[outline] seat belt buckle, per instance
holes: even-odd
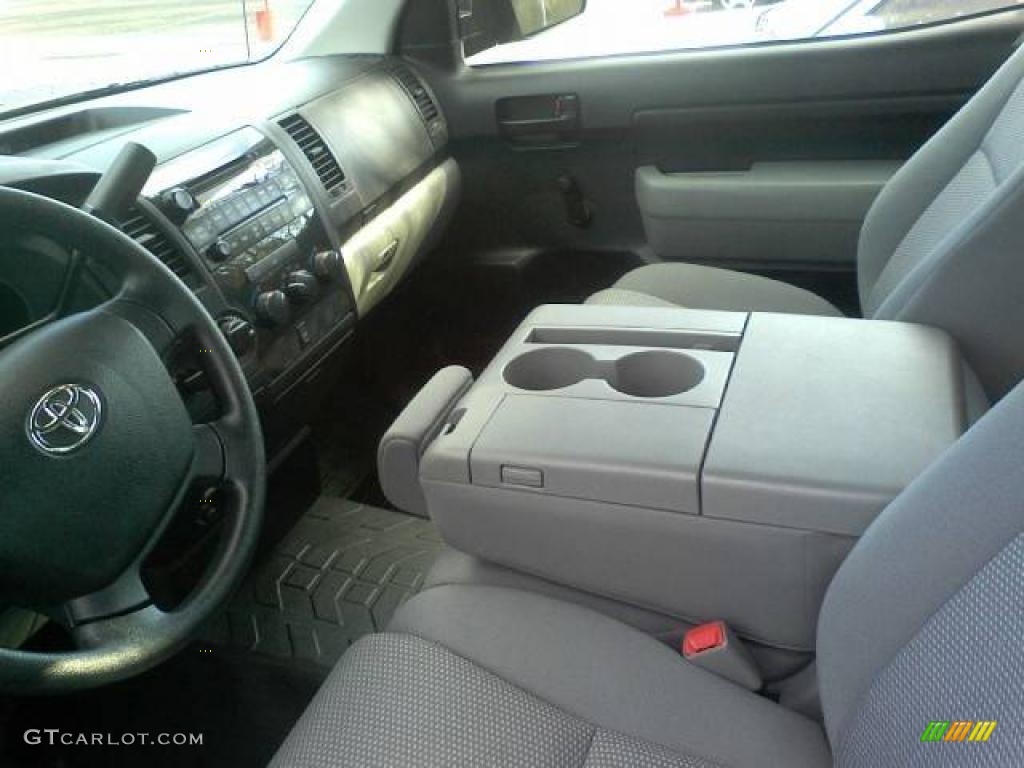
[[[684,634],[681,644],[681,653],[687,661],[743,687],[753,691],[759,690],[763,685],[763,679],[748,649],[724,621],[713,621],[692,628]]]

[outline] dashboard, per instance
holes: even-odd
[[[390,293],[443,234],[460,196],[459,166],[447,155],[448,124],[434,95],[408,62],[388,56],[340,56],[249,66],[203,74],[0,123],[0,184],[20,187],[78,205],[127,142],[139,143],[157,156],[157,165],[135,205],[114,223],[158,257],[192,289],[215,318],[240,359],[257,399],[275,403],[296,387],[347,340],[359,322]],[[34,271],[16,268],[0,272],[0,292],[10,306],[31,307],[40,288],[25,278]]]

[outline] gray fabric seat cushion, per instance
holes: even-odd
[[[480,667],[437,645],[406,634],[389,633],[365,637],[349,650],[310,709],[296,737],[289,739],[271,766],[307,767],[358,766],[365,768],[391,768],[399,766],[503,766],[529,768],[602,768],[606,766],[648,766],[652,768],[720,768],[719,764],[692,755],[678,755],[666,749],[594,726],[508,683]]]
[[[832,765],[822,727],[769,701],[692,666],[667,647],[630,627],[581,607],[518,590],[462,585],[431,588],[409,602],[397,613],[388,634],[366,638],[348,652],[275,759],[274,767],[361,765],[559,767],[649,766],[660,768]]]
[[[696,309],[772,312],[829,316],[843,316],[840,311],[824,299],[810,292],[783,282],[740,272],[682,263],[652,264],[629,272],[611,288],[597,293],[587,301],[592,304],[638,306],[680,306]]]

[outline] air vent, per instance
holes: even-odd
[[[164,233],[138,208],[133,206],[121,225],[121,230],[155,256],[190,287],[197,287],[196,277],[184,255]]]
[[[391,73],[412,98],[426,123],[432,126],[440,116],[439,110],[431,96],[417,76],[404,64],[396,62],[391,65]]]
[[[322,138],[304,117],[296,114],[280,120],[280,125],[293,139],[308,159],[327,191],[333,196],[340,196],[346,189],[346,178],[342,169]]]

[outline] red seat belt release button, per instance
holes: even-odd
[[[755,661],[743,642],[724,621],[714,621],[694,627],[684,634],[681,647],[682,653],[687,662],[753,691],[761,689],[763,685],[763,680]]]
[[[726,624],[722,621],[716,621],[703,624],[693,628],[685,633],[682,644],[682,654],[689,659],[704,653],[724,648],[728,644]]]

